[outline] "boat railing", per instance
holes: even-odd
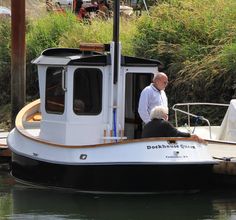
[[[230,104],[212,103],[202,103],[198,102],[200,103],[178,103],[174,105],[173,106],[172,108],[175,112],[175,119],[176,127],[178,127],[178,118],[177,113],[179,112],[184,114],[188,116],[188,122],[187,126],[189,131],[191,131],[190,126],[191,126],[191,122],[190,118],[192,117],[197,119],[195,120],[201,120],[206,122],[209,128],[209,136],[211,140],[212,138],[212,134],[210,121],[206,118],[204,116],[198,115],[191,113],[190,112],[190,106],[219,106],[228,107],[229,105]],[[187,111],[185,111],[179,108],[181,106],[185,106],[187,107]],[[195,127],[192,132],[193,134],[194,132]]]

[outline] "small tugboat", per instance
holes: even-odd
[[[138,120],[137,108],[140,92],[151,80],[152,75],[162,67],[159,61],[121,55],[119,39],[119,13],[117,13],[119,6],[119,1],[114,1],[115,6],[114,19],[114,29],[113,42],[109,45],[85,44],[79,49],[54,48],[43,51],[41,55],[32,62],[38,66],[40,99],[25,106],[17,115],[15,127],[8,136],[8,145],[12,152],[12,174],[18,181],[36,185],[73,189],[83,192],[104,193],[154,193],[169,190],[190,190],[203,188],[210,183],[213,166],[216,162],[207,151],[206,143],[199,143],[195,138],[140,138],[140,132],[143,124]],[[102,48],[103,52],[96,51]]]

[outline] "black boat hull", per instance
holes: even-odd
[[[179,190],[191,190],[202,189],[210,186],[212,177],[212,172],[213,164],[193,164],[171,165],[149,164],[100,164],[78,165],[67,165],[44,162],[19,155],[13,152],[12,155],[12,175],[19,180],[33,184],[44,186],[66,188],[86,192],[102,192],[107,193],[111,192],[118,193],[153,193],[162,191]]]

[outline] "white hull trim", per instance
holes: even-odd
[[[22,135],[16,128],[10,132],[8,139],[8,146],[13,152],[26,157],[37,160],[51,163],[72,165],[93,164],[161,164],[168,164],[172,165],[177,164],[213,164],[217,162],[210,157],[205,144],[196,142],[191,139],[182,139],[174,141],[168,141],[168,138],[159,140],[157,139],[146,140],[140,139],[140,141],[137,140],[118,143],[84,146],[58,146],[49,144],[28,138]]]

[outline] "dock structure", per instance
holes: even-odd
[[[232,145],[221,143],[222,142],[214,143],[213,145],[213,141],[209,141],[208,144],[208,149],[213,158],[219,161],[219,163],[213,166],[213,173],[214,173],[217,179],[216,180],[220,182],[224,181],[228,182],[225,184],[230,185],[230,184],[235,186],[236,180],[236,148],[235,143],[230,144]]]
[[[7,137],[9,132],[5,132],[4,130],[0,129],[0,163],[5,162],[6,162],[10,161],[11,156],[11,152],[7,145]]]

